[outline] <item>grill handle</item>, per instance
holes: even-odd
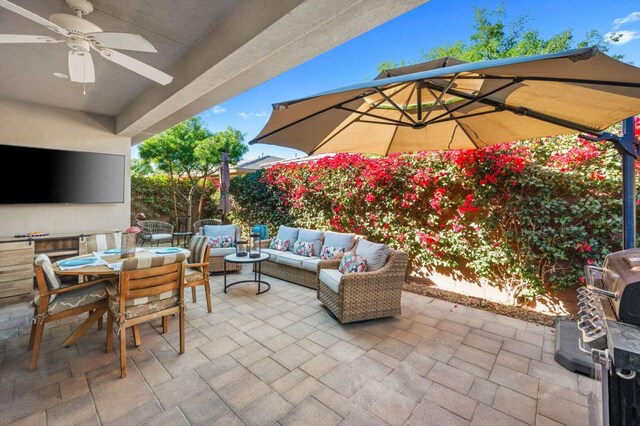
[[[586,282],[586,287],[595,293],[601,296],[605,296],[617,301],[619,297],[617,293],[609,291],[595,285],[595,280],[602,282],[602,276],[605,270],[605,269],[600,267],[589,265],[585,265],[584,270]]]

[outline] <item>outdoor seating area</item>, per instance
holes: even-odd
[[[180,332],[176,317],[169,317],[169,332],[163,335],[163,322],[160,318],[140,324],[140,346],[127,341],[127,377],[122,380],[117,336],[113,352],[105,353],[105,331],[95,328],[69,347],[60,346],[69,334],[78,327],[87,314],[63,318],[46,324],[37,371],[30,373],[27,352],[33,310],[26,303],[0,307],[1,352],[0,383],[3,399],[0,403],[0,424],[18,421],[23,424],[63,423],[248,424],[349,424],[432,425],[455,424],[552,424],[583,425],[588,423],[588,401],[598,383],[560,368],[553,360],[554,329],[410,293],[403,293],[401,316],[342,325],[334,319],[317,298],[317,291],[273,278],[271,291],[257,296],[253,285],[236,286],[224,295],[221,276],[211,276],[213,313],[207,310],[203,286],[197,287],[198,304],[188,304],[185,314],[184,354],[180,354]],[[250,279],[253,273],[247,268],[240,275]]]

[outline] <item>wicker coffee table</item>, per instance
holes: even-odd
[[[224,257],[224,293],[227,293],[228,288],[237,284],[254,282],[258,284],[258,290],[257,295],[267,292],[270,288],[270,284],[261,279],[261,264],[271,256],[263,252],[260,257],[254,258],[247,256],[249,255],[240,257],[235,254],[230,254]],[[227,262],[239,264],[257,264],[254,270],[254,280],[242,280],[227,284],[227,271],[226,266]],[[267,287],[263,292],[261,289],[261,285],[265,284]]]

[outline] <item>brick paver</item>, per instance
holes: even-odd
[[[128,348],[129,366],[127,379],[120,379],[117,350],[104,354],[105,331],[94,329],[69,349],[59,345],[79,324],[77,317],[49,325],[45,331],[38,370],[30,374],[28,346],[31,309],[27,303],[0,307],[0,423],[43,424],[108,423],[282,425],[294,424],[441,425],[582,424],[586,421],[588,394],[598,389],[590,379],[567,372],[553,361],[554,332],[546,327],[409,293],[403,293],[403,316],[345,325],[339,324],[317,300],[315,291],[265,276],[272,285],[271,291],[257,296],[253,284],[234,287],[226,295],[222,291],[222,276],[211,276],[213,313],[206,312],[204,288],[198,288],[199,304],[188,303],[186,332],[187,352],[179,356],[177,322],[172,318],[169,334],[162,335],[159,321],[141,326],[142,345],[136,348],[130,340]]]

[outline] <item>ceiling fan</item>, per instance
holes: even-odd
[[[87,83],[95,83],[95,76],[93,60],[90,51],[94,50],[106,59],[156,82],[163,85],[167,85],[172,81],[173,77],[132,57],[119,52],[115,49],[154,53],[158,51],[145,39],[137,34],[110,32],[105,32],[99,27],[82,17],[93,11],[93,5],[87,0],[65,0],[76,15],[61,13],[52,14],[48,20],[6,0],[0,0],[0,6],[41,25],[56,33],[59,38],[35,35],[0,34],[0,43],[66,43],[69,49],[68,58],[69,77],[72,82]]]

